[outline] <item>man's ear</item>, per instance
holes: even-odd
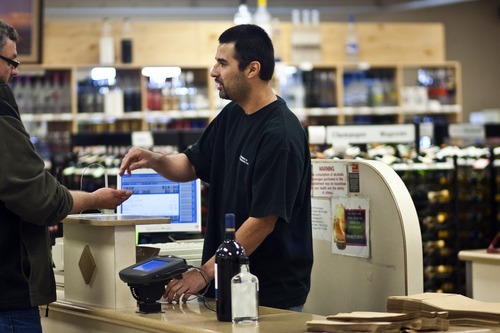
[[[247,74],[248,78],[258,77],[261,69],[261,64],[257,61],[252,61],[247,67]]]

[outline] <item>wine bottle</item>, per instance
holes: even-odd
[[[122,63],[132,63],[132,28],[131,23],[129,18],[127,17],[128,18],[124,18],[122,25],[122,29],[121,50],[121,57]]]
[[[232,312],[232,319],[233,323],[254,323],[258,321],[259,312],[258,309],[258,296],[259,286],[258,278],[249,271],[249,259],[246,255],[239,256],[240,269],[240,273],[236,274],[231,280]]]
[[[216,251],[215,270],[215,289],[216,307],[217,319],[221,321],[232,322],[231,301],[231,279],[240,272],[239,259],[240,256],[246,254],[243,248],[235,239],[235,214],[229,213],[225,215],[226,238]]]

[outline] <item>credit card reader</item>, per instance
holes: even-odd
[[[128,284],[131,290],[132,296],[138,301],[139,307],[139,312],[146,313],[161,312],[161,304],[157,302],[161,297],[165,290],[165,286],[173,278],[178,279],[182,279],[182,273],[186,271],[189,267],[184,259],[170,255],[156,256],[139,262],[124,269],[119,272],[119,276],[121,280]]]

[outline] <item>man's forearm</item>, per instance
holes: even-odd
[[[85,210],[94,208],[98,208],[98,205],[97,198],[94,194],[86,192],[80,191],[70,191],[71,196],[72,194],[73,200],[73,205],[70,211],[71,215],[72,214],[78,213]]]

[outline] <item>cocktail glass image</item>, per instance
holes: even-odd
[[[335,206],[333,222],[334,226],[334,240],[338,249],[342,250],[346,248],[346,234],[345,236],[346,231],[345,212],[345,207],[339,203]]]

